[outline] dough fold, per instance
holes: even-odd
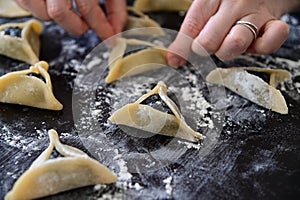
[[[191,5],[193,1],[191,0],[136,0],[134,3],[134,7],[138,10],[142,12],[150,12],[169,11],[174,12],[178,11],[182,11],[186,12],[189,8]]]
[[[140,97],[136,102],[128,104],[119,109],[113,113],[109,119],[113,123],[128,126],[148,132],[179,138],[193,142],[197,142],[199,140],[204,138],[203,135],[193,130],[186,122],[180,111],[176,105],[167,95],[167,87],[161,80],[155,88],[154,88],[148,93]],[[164,109],[172,111],[170,113],[162,111],[143,103],[143,102],[154,95],[158,95],[161,101],[152,103],[159,105],[164,104],[167,106]]]
[[[166,60],[167,49],[163,48],[164,47],[157,46],[149,42],[133,39],[118,38],[117,43],[112,50],[108,61],[109,65],[109,73],[105,79],[106,83],[111,83],[122,78],[131,76],[139,74],[166,66],[167,66],[167,58]],[[135,46],[138,48],[141,46],[147,47],[143,49],[135,49],[139,51],[134,52],[129,55],[125,55],[126,49],[129,46]]]
[[[40,34],[42,33],[43,27],[39,21],[35,20],[30,20],[25,22],[19,23],[8,23],[0,25],[0,54],[4,55],[8,57],[28,63],[33,65],[39,61],[40,47]],[[19,37],[5,34],[4,30],[11,28],[17,28],[21,29],[21,36]]]
[[[62,110],[63,106],[55,97],[52,90],[52,85],[50,77],[48,73],[48,62],[41,61],[32,66],[27,70],[11,72],[0,77],[0,102],[5,103],[24,105],[43,109],[54,110]]]
[[[253,67],[245,67],[243,68],[218,68],[210,72],[206,78],[207,82],[222,85],[234,92],[247,99],[265,108],[270,109],[281,114],[288,114],[288,109],[285,100],[280,91],[275,88],[278,84],[285,80],[290,79],[291,76],[289,72],[285,70],[280,70],[259,68]],[[259,75],[265,76],[266,75],[268,79],[266,83]]]
[[[165,35],[165,33],[159,24],[153,20],[143,13],[137,10],[133,7],[127,7],[128,13],[128,19],[126,24],[123,30],[126,31],[126,30],[130,30],[130,32],[127,32],[131,35],[136,35],[163,36]]]
[[[48,131],[50,143],[47,149],[34,161],[30,167],[15,183],[11,191],[6,194],[5,200],[14,200],[16,199],[21,200],[34,199],[49,196],[61,192],[90,185],[101,184],[107,184],[115,182],[117,178],[108,168],[96,161],[80,150],[71,146],[63,144],[60,141],[57,132],[52,129]],[[49,159],[54,148],[64,157]]]

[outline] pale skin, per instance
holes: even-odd
[[[210,54],[214,54],[223,61],[231,60],[246,52],[258,54],[269,54],[277,50],[284,42],[287,38],[289,33],[289,28],[287,24],[279,20],[279,17],[288,12],[299,9],[300,5],[300,0],[194,0],[194,1],[187,14],[181,27],[179,32],[188,36],[193,39],[188,41],[179,34],[173,43],[169,47],[170,52],[180,53],[181,57],[172,53],[168,53],[168,63],[172,66],[179,66],[185,63],[184,57],[186,59],[191,51],[199,55],[203,55],[203,48]],[[259,34],[254,42],[253,33],[246,27],[235,23],[240,20],[249,21],[257,26]]]
[[[170,45],[167,57],[169,65],[176,67],[184,64],[186,59],[191,52],[201,55],[207,54],[203,50],[209,54],[214,54],[223,61],[231,60],[246,52],[258,54],[268,54],[277,50],[287,38],[289,33],[289,28],[287,24],[277,19],[287,12],[296,10],[300,8],[300,0],[194,0],[185,18],[178,35],[174,42]],[[127,19],[126,0],[106,0],[105,3],[108,15],[106,17],[97,0],[75,0],[75,2],[78,12],[73,11],[73,5],[71,0],[16,0],[21,7],[31,12],[35,17],[46,21],[53,20],[69,32],[75,35],[81,35],[91,28],[99,37],[104,40],[122,31]],[[254,41],[253,33],[246,27],[235,23],[240,20],[249,21],[258,27],[258,37]],[[189,41],[181,35],[189,36]]]
[[[53,20],[67,31],[74,35],[80,35],[86,32],[87,30],[92,29],[100,38],[104,40],[122,31],[122,29],[126,22],[127,18],[126,1],[124,0],[106,0],[105,5],[108,15],[109,16],[105,16],[104,12],[99,5],[99,0],[75,0],[74,3],[76,4],[77,12],[73,10],[74,6],[71,0],[15,0],[22,8],[29,11],[36,17],[42,20],[47,21]]]

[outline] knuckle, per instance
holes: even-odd
[[[200,37],[202,38],[198,39],[198,42],[202,48],[203,48],[210,54],[215,53],[217,49],[217,45],[216,42],[213,37]]]
[[[188,36],[194,37],[199,34],[200,30],[200,28],[198,24],[197,25],[197,20],[193,18],[189,18],[185,21],[184,26],[185,34],[190,35]]]
[[[90,4],[86,3],[77,3],[77,8],[79,11],[83,16],[87,15],[91,12],[93,8]]]
[[[229,43],[228,43],[230,47],[230,49],[240,50],[242,52],[246,51],[246,50],[248,47],[250,43],[249,42],[248,40],[247,42],[247,38],[237,35],[231,35],[229,39]]]
[[[59,7],[54,6],[52,7],[48,7],[48,14],[50,17],[51,18],[55,20],[60,21],[64,18],[64,10],[59,8]]]

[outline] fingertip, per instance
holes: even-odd
[[[108,20],[112,27],[115,34],[116,34],[120,33],[123,29],[127,22],[128,17],[127,6],[126,1],[115,0],[111,0],[109,1],[105,1],[105,4],[108,15]]]
[[[288,37],[290,32],[290,28],[288,24],[282,21],[278,20],[278,29],[281,30],[282,37],[284,40],[285,41]]]
[[[82,25],[82,28],[77,30],[73,29],[66,29],[69,33],[75,36],[80,36],[86,33],[89,29],[87,26]]]
[[[279,49],[284,42],[285,42],[288,37],[289,33],[289,27],[285,22],[278,20],[272,20],[265,25],[262,31],[263,32],[262,36],[257,39],[247,51],[247,52],[251,53],[262,54],[269,54],[274,52]]]
[[[237,56],[234,56],[230,54],[223,54],[225,53],[222,54],[217,52],[215,55],[220,61],[224,62],[229,61],[235,58]]]
[[[181,54],[178,48],[176,41],[174,42],[169,46],[167,56],[168,65],[172,67],[177,67],[181,66],[185,63],[183,58],[178,55],[182,55]]]
[[[116,14],[111,14],[109,17],[109,22],[112,26],[115,33],[116,34],[121,33],[123,29],[127,22],[127,20],[128,16],[127,11],[123,11],[125,12],[114,13]]]
[[[26,0],[15,0],[15,1],[19,7],[20,6],[23,9],[29,12],[35,17],[41,20],[46,21],[50,21],[51,19],[49,15],[48,14],[45,1],[40,1],[34,2]]]
[[[185,64],[185,60],[183,59],[179,56],[175,54],[169,52],[167,55],[167,57],[168,65],[172,67],[179,67]]]
[[[168,53],[167,57],[168,63],[170,66],[176,67],[184,65],[190,54],[191,50],[191,46],[193,39],[184,34],[183,34],[179,32],[175,40],[171,44],[168,48]]]

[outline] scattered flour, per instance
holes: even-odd
[[[167,177],[167,178],[163,180],[163,183],[167,184],[165,186],[165,187],[167,194],[170,195],[172,194],[173,189],[171,183],[172,185],[172,180],[173,180],[172,176],[171,176]]]
[[[108,51],[106,53],[105,51],[102,55],[102,58],[106,60],[109,58],[110,52]]]
[[[13,132],[8,127],[4,126],[0,129],[0,139],[10,146],[17,148],[21,150],[31,150],[35,151],[40,150],[39,144],[44,141],[38,140],[36,140],[36,138],[40,138],[39,139],[47,137],[47,131],[45,130],[36,130],[36,133],[32,133],[33,135],[33,137],[29,137],[24,135],[20,135]]]
[[[119,167],[118,178],[119,181],[117,182],[124,186],[128,183],[125,182],[130,181],[131,177],[132,179],[132,174],[128,172],[128,169],[126,165],[127,163],[123,158],[122,160],[122,156],[123,155],[119,154],[119,150],[117,149],[115,149],[114,152],[117,155],[114,158],[114,159],[117,163]]]
[[[186,148],[190,149],[194,148],[192,149],[200,150],[201,148],[201,144],[196,144],[192,143],[179,140],[178,139],[178,143],[181,144],[185,145]]]
[[[97,57],[93,57],[93,59],[85,66],[87,70],[91,70],[93,67],[98,66],[101,64],[102,60],[102,59]]]

